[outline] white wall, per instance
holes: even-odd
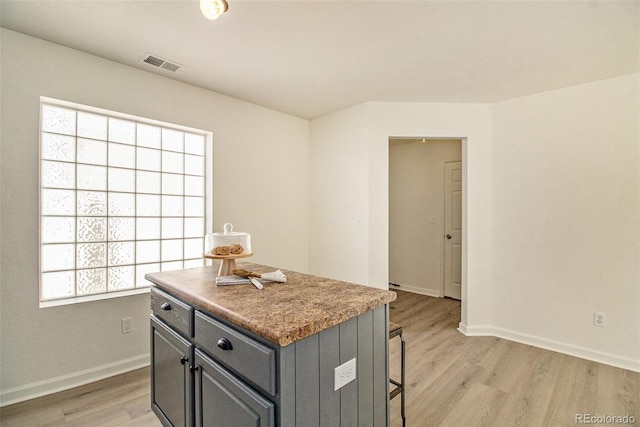
[[[370,209],[369,190],[369,137],[367,129],[367,106],[363,105],[342,111],[313,121],[310,136],[309,191],[310,223],[309,271],[314,274],[356,283],[387,288],[386,278],[375,283],[369,280],[369,229],[370,225],[369,216]]]
[[[465,172],[463,192],[464,225],[463,242],[463,295],[462,324],[491,324],[490,238],[491,200],[491,106],[482,104],[449,104],[385,103],[373,102],[359,105],[312,121],[310,135],[310,230],[309,267],[312,273],[382,288],[388,288],[389,208],[389,137],[451,137],[463,139],[462,149],[463,165]],[[364,217],[364,227],[360,228],[355,223],[358,216]],[[331,244],[327,239],[339,239],[340,244]]]
[[[444,231],[445,227],[444,206],[445,162],[461,161],[461,140],[429,140],[427,144],[411,140],[391,139],[389,147],[389,281],[400,286],[400,289],[437,297],[443,296],[444,276]]]
[[[494,313],[493,325],[501,335],[520,340],[539,340],[541,345],[630,368],[640,369],[640,80],[637,74],[496,103],[494,107],[494,149],[496,154],[493,171],[493,251],[492,264]],[[593,322],[594,311],[606,312],[607,324],[605,328],[594,327]]]
[[[392,136],[458,137],[463,138],[464,185],[463,190],[463,300],[460,330],[470,335],[495,335],[634,370],[640,371],[640,181],[639,78],[636,74],[487,105],[389,103],[366,103],[311,122],[310,170],[311,198],[310,271],[384,288],[388,279],[388,138]],[[327,245],[323,237],[346,218],[350,223],[341,229],[343,245]],[[340,165],[336,172],[357,171],[357,180],[322,179],[333,174],[335,163]],[[593,327],[593,311],[606,312],[608,327],[601,329]],[[364,231],[352,225],[351,218],[364,210],[368,222]],[[367,265],[367,269],[349,270],[346,261],[334,268],[335,261],[348,260],[354,265]],[[369,252],[363,253],[354,242],[369,242]]]
[[[236,230],[251,232],[254,255],[251,261],[302,271],[307,271],[308,225],[308,121],[286,115],[57,45],[1,29],[2,94],[0,234],[2,238],[0,280],[1,315],[0,390],[3,404],[148,363],[149,343],[149,296],[143,295],[44,309],[38,309],[38,234],[39,96],[46,96],[212,131],[214,142],[214,228],[220,231],[224,222],[233,222]],[[124,335],[119,332],[121,317],[132,317],[133,333]]]

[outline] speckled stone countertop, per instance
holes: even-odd
[[[206,267],[147,274],[145,277],[160,289],[167,291],[199,309],[229,321],[266,339],[281,346],[285,346],[353,318],[396,299],[395,292],[284,270],[287,279],[286,283],[265,282],[263,290],[259,290],[251,284],[224,286],[216,286],[217,266]],[[265,273],[277,270],[277,268],[251,263],[241,262],[237,267],[259,273]]]

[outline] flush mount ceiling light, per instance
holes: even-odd
[[[212,20],[216,19],[228,10],[228,3],[224,0],[200,0],[200,9],[202,13],[207,19]]]

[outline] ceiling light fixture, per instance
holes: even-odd
[[[202,13],[207,19],[212,20],[216,19],[228,10],[228,4],[226,0],[200,0],[200,9]]]

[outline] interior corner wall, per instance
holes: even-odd
[[[494,301],[493,320],[494,334],[630,369],[640,370],[640,196],[640,74],[634,74],[500,102],[494,105],[494,163],[492,183],[493,247],[491,263]],[[606,312],[606,324],[604,328],[594,326],[594,312]]]
[[[232,222],[237,230],[251,232],[254,254],[252,261],[305,272],[308,267],[308,152],[309,122],[144,71],[7,30],[1,29],[1,112],[0,249],[0,333],[2,350],[0,354],[0,401],[2,405],[58,390],[147,364],[149,352],[149,294],[42,309],[38,308],[39,140],[39,111],[40,95],[211,131],[213,135],[214,191],[214,230],[220,230],[225,222]],[[120,320],[124,317],[132,317],[132,333],[121,335]],[[265,174],[265,165],[276,165]]]
[[[629,369],[640,370],[640,226],[640,139],[639,74],[635,74],[486,105],[456,104],[366,103],[310,122],[310,227],[319,227],[319,232],[310,231],[310,269],[321,274],[384,288],[389,278],[388,263],[388,137],[463,137],[463,228],[463,274],[461,331],[469,335],[494,335]],[[355,182],[331,178],[335,165],[358,174]],[[344,220],[348,222],[333,245],[323,235]],[[594,311],[606,312],[608,325],[604,328],[593,327]],[[353,219],[363,213],[368,221],[364,231],[354,226]],[[347,260],[368,268],[350,270]],[[356,250],[368,240],[368,255]]]

